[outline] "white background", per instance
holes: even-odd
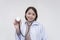
[[[60,40],[60,0],[0,0],[0,40],[15,40],[15,29],[13,25],[14,18],[15,19],[18,15],[23,21],[24,17],[24,14],[26,13],[24,13],[27,7],[32,6],[33,6],[37,9],[39,17],[38,16],[38,21],[40,21],[44,26],[46,30],[46,32],[48,36],[48,40]]]

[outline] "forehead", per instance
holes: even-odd
[[[31,13],[35,13],[33,9],[29,9],[27,13],[30,12]]]

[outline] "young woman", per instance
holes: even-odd
[[[26,21],[22,23],[21,24],[21,20],[19,21],[15,20],[14,25],[14,26],[16,30],[16,40],[46,40],[45,33],[43,27],[43,25],[37,22],[38,14],[37,15],[37,10],[33,7],[28,7],[25,12],[25,17]]]

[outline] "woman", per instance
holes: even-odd
[[[26,21],[22,23],[21,24],[21,20],[19,21],[15,20],[14,25],[14,26],[16,30],[16,40],[46,40],[45,33],[43,27],[43,25],[37,22],[38,14],[37,15],[37,10],[33,7],[28,7],[25,12],[25,17]]]

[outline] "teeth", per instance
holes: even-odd
[[[16,17],[16,20],[19,21],[20,21],[20,17]]]

